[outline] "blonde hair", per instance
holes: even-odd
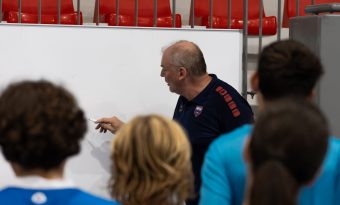
[[[189,197],[193,191],[193,177],[190,158],[191,158],[191,148],[186,135],[181,127],[176,122],[157,115],[149,115],[145,116],[138,116],[121,128],[118,132],[113,142],[113,151],[112,156],[113,164],[112,168],[113,173],[110,183],[110,189],[112,197],[125,205],[139,205],[162,204],[166,205],[171,204],[178,205],[182,204]]]

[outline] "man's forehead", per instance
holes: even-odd
[[[169,59],[169,55],[170,55],[168,50],[165,50],[163,53],[162,58],[162,62],[164,60],[168,60]]]
[[[166,65],[169,61],[168,58],[165,54],[164,52],[161,59],[161,66],[165,66],[165,63]]]

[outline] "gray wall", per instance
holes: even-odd
[[[316,16],[296,17],[291,22],[290,37],[305,44],[319,56],[325,69],[325,73],[321,81],[318,86],[317,95],[317,102],[328,117],[331,126],[332,132],[335,136],[340,136],[340,125],[339,127],[340,119],[340,97],[338,93],[340,90],[340,68],[339,64],[340,54],[340,43],[339,39],[340,33],[340,15],[322,15],[320,16]]]

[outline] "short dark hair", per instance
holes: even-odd
[[[275,42],[264,48],[260,55],[258,64],[259,86],[260,91],[264,98],[268,100],[271,100],[287,96],[296,96],[305,98],[311,93],[317,82],[323,73],[323,69],[319,59],[305,46],[301,43],[291,40],[280,41]]]
[[[185,67],[188,71],[190,75],[195,76],[200,76],[207,73],[206,68],[206,64],[203,53],[202,52],[200,48],[195,43],[188,41],[182,40],[173,44],[169,50],[170,60],[171,58],[171,63],[177,66],[181,66]]]
[[[318,108],[309,101],[286,99],[275,102],[259,115],[252,132],[249,148],[250,152],[252,173],[254,175],[250,193],[250,204],[283,204],[285,205],[296,204],[298,189],[312,180],[315,176],[324,158],[327,149],[329,132],[328,124],[324,116]]]
[[[46,81],[24,81],[9,85],[0,96],[0,144],[4,155],[7,160],[17,164],[28,170],[33,169],[42,169],[47,170],[57,168],[66,158],[79,152],[80,148],[80,141],[83,137],[87,129],[86,121],[83,112],[78,106],[72,94],[63,88]]]

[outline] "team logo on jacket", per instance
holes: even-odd
[[[37,205],[43,204],[47,202],[47,196],[42,192],[38,192],[34,193],[31,197],[31,201],[34,203],[32,204],[39,204]]]
[[[203,110],[203,106],[196,106],[195,110],[194,111],[194,116],[197,117],[201,114]]]

